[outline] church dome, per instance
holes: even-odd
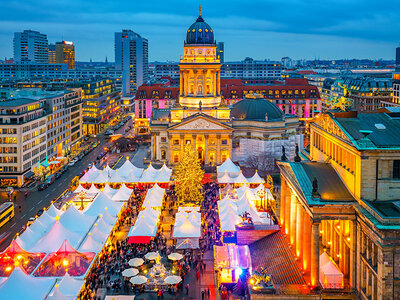
[[[231,113],[231,117],[232,117],[238,120],[267,121],[272,120],[282,120],[283,116],[283,112],[273,103],[261,97],[247,96],[247,97],[237,102],[232,106]]]
[[[204,20],[200,14],[195,23],[192,24],[187,31],[187,34],[185,44],[200,45],[211,45],[215,44],[214,38],[214,34],[212,29]]]

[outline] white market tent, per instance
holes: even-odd
[[[113,175],[116,171],[111,168],[109,168],[111,167],[107,164],[105,168],[103,169],[102,173],[109,178]]]
[[[223,184],[229,184],[227,183],[234,184],[244,184],[248,183],[247,179],[244,176],[241,171],[237,173],[235,171],[235,173],[224,171],[226,172],[220,173],[219,172],[220,177],[218,177],[218,183]]]
[[[189,212],[181,211],[176,214],[175,222],[173,230],[173,238],[177,240],[176,249],[194,249],[199,247],[199,239],[201,236],[201,214],[195,211]]]
[[[131,172],[136,178],[140,178],[144,170],[144,169],[134,166],[128,158],[124,163],[118,170],[118,172],[121,177],[128,177]],[[131,182],[129,181],[127,180],[127,182]]]
[[[201,227],[190,220],[190,218],[184,218],[186,219],[182,223],[177,226],[174,226],[173,234],[173,238],[200,238],[201,234]]]
[[[248,178],[247,177],[247,182],[251,184],[258,184],[265,183],[264,179],[262,179],[259,175],[257,169],[255,173],[252,177]]]
[[[64,212],[60,210],[55,207],[52,203],[46,211],[49,216],[50,214],[50,216],[55,218],[57,216],[61,216],[63,213]]]
[[[107,182],[104,187],[102,191],[104,193],[111,198],[112,197],[120,190],[112,188],[111,188],[109,184]]]
[[[110,183],[118,184],[119,183],[123,183],[124,181],[124,180],[119,174],[119,170],[118,170],[114,172],[111,176],[108,181]]]
[[[15,267],[13,271],[0,287],[0,294],[2,299],[16,299],[21,300],[25,299],[36,300],[41,300],[45,298],[54,284],[56,280],[55,278],[39,278],[30,276],[25,274],[19,267]]]
[[[141,177],[140,180],[141,183],[151,183],[156,182],[157,176],[158,174],[158,170],[157,170],[153,167],[151,163],[150,163],[147,169],[143,172]]]
[[[227,211],[222,214],[221,213],[219,214],[221,227],[221,231],[235,231],[236,229],[236,225],[240,223],[241,222],[241,218],[238,216],[237,211],[236,211],[233,209]]]
[[[117,191],[111,198],[115,201],[128,201],[132,195],[133,194],[133,190],[129,188],[123,183],[119,189]]]
[[[115,225],[117,218],[112,216],[107,210],[106,211],[100,214],[99,216],[99,220],[102,219],[103,219],[106,224],[113,226]]]
[[[37,219],[46,229],[50,228],[54,223],[56,219],[56,218],[49,215],[47,211],[44,211],[42,215],[38,218]]]
[[[141,236],[154,237],[156,234],[158,225],[158,221],[160,213],[158,210],[154,210],[150,208],[143,210],[139,213],[135,223],[130,229],[129,234],[128,232],[128,237],[134,237]]]
[[[62,295],[67,296],[71,296],[75,298],[73,299],[76,299],[84,283],[84,279],[76,279],[72,277],[66,272],[64,276],[58,284],[58,288]]]
[[[90,183],[98,177],[99,174],[100,176],[101,171],[97,169],[95,165],[93,165],[79,180],[80,183]]]
[[[101,190],[97,188],[93,183],[89,189],[88,188],[87,194],[97,194],[101,192]]]
[[[114,201],[104,193],[100,193],[89,206],[84,210],[84,214],[92,216],[97,216],[104,213],[106,209],[112,216],[116,217],[120,211],[124,203],[116,202]]]
[[[94,226],[89,234],[89,235],[93,237],[94,240],[102,244],[104,244],[107,239],[109,235],[108,233],[103,232],[98,228],[95,225],[95,228]]]
[[[80,184],[74,191],[73,193],[78,193],[83,192],[88,193],[89,190],[85,188]],[[84,177],[86,175],[85,173]]]
[[[75,300],[76,298],[76,297],[63,295],[59,289],[57,285],[56,285],[53,290],[51,295],[47,296],[46,300]]]
[[[70,205],[63,215],[59,218],[59,222],[66,228],[67,228],[71,231],[76,232],[82,234],[82,235],[86,233],[93,224],[94,220],[95,222],[95,217],[93,216],[86,215],[79,211],[78,210],[74,205]]]
[[[42,252],[46,253],[55,252],[59,249],[66,239],[72,247],[76,248],[82,238],[82,234],[77,233],[70,230],[65,227],[58,221],[56,221],[49,232],[43,236],[33,245],[27,249],[27,251],[34,252]]]
[[[80,252],[92,252],[97,253],[101,252],[102,248],[103,248],[103,244],[97,241],[93,238],[92,234],[88,235],[84,241],[79,247],[77,250]]]
[[[232,173],[238,173],[241,171],[239,166],[238,166],[232,162],[232,161],[229,157],[219,166],[217,166],[217,170],[218,176],[219,178],[219,174],[221,174],[225,172]]]
[[[113,227],[112,225],[107,224],[104,220],[104,219],[99,217],[94,225],[95,227],[96,225],[99,229],[101,231],[105,233],[110,233]]]
[[[109,178],[108,174],[104,171],[103,171],[91,182],[98,184],[103,184],[108,182]]]
[[[148,189],[144,200],[142,206],[142,208],[162,207],[162,203],[165,193],[165,189],[162,188],[156,183],[152,188]]]
[[[123,177],[125,182],[128,183],[136,183],[140,181],[140,176],[135,175],[134,171],[132,169],[128,174],[127,176],[121,176]]]
[[[320,276],[319,280],[324,289],[343,289],[344,287],[343,278],[343,274],[332,260],[327,254],[328,253],[324,252],[320,255],[319,261],[320,259],[320,273],[319,271]]]

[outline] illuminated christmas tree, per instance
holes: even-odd
[[[183,155],[178,165],[175,169],[175,190],[178,200],[179,206],[200,206],[203,199],[203,191],[201,182],[204,176],[204,172],[201,168],[200,163],[194,150],[192,145],[186,144],[184,150]]]

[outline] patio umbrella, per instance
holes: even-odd
[[[144,276],[138,275],[140,276],[135,276],[130,279],[130,281],[132,284],[139,285],[146,283],[149,280]]]
[[[168,259],[175,261],[176,260],[181,260],[183,257],[184,256],[178,253],[173,253],[169,255],[168,254]]]
[[[146,259],[150,260],[154,260],[159,257],[159,253],[157,252],[150,252],[146,254],[145,257]]]
[[[164,279],[164,283],[169,284],[176,284],[182,281],[182,278],[179,276],[168,276]]]
[[[140,258],[135,258],[131,259],[128,263],[130,266],[136,267],[141,266],[144,262],[144,260]]]
[[[123,276],[127,277],[131,277],[135,276],[140,272],[136,269],[134,268],[131,268],[124,270],[122,273]]]

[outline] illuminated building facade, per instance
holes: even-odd
[[[15,32],[14,35],[13,45],[14,49],[14,60],[17,62],[25,62],[48,63],[48,44],[47,35],[41,33],[37,31],[27,30],[22,31],[24,32]]]
[[[361,299],[398,299],[400,295],[400,286],[397,279],[400,259],[400,210],[399,206],[400,192],[400,124],[398,113],[360,113],[352,112],[326,113],[316,117],[315,121],[310,124],[310,148],[302,153],[310,159],[299,162],[278,162],[281,173],[281,190],[280,223],[304,272],[308,283],[313,287],[322,284],[324,293],[324,282],[320,282],[321,269],[319,263],[319,258],[322,252],[326,252],[334,263],[338,271],[344,275],[342,296],[356,292]]]
[[[55,46],[55,63],[62,64],[67,64],[69,70],[70,69],[75,69],[75,48],[73,42],[65,41],[61,41],[63,42],[57,42]]]
[[[49,44],[48,49],[48,57],[49,55],[48,63],[51,64],[55,64],[56,62],[56,48],[55,44]]]
[[[121,92],[117,89],[115,80],[109,79],[95,79],[88,81],[84,81],[74,84],[74,86],[82,88],[83,112],[83,135],[98,134],[108,125],[116,121],[121,110]]]
[[[173,164],[178,163],[183,151],[184,145],[191,144],[202,162],[212,165],[222,163],[226,158],[231,157],[235,160],[243,161],[249,152],[254,145],[250,143],[244,143],[248,140],[260,140],[264,143],[256,145],[260,152],[280,148],[287,141],[288,155],[293,155],[296,142],[302,147],[302,135],[298,132],[299,118],[291,116],[286,118],[284,113],[273,103],[261,97],[249,92],[248,98],[241,90],[237,95],[244,99],[231,109],[226,104],[223,98],[221,79],[221,64],[217,54],[217,48],[212,28],[206,23],[200,14],[196,21],[188,28],[184,48],[184,55],[180,58],[179,73],[179,87],[170,86],[171,80],[163,84],[141,86],[137,92],[135,102],[135,113],[137,118],[145,119],[151,119],[150,124],[152,145],[151,150],[151,160],[156,161],[164,161]]]
[[[384,107],[388,107],[391,106],[396,107],[400,107],[400,73],[397,73],[393,74],[393,95],[391,101],[385,101],[383,104]]]
[[[148,40],[131,30],[124,30],[121,32],[115,32],[115,61],[116,69],[122,71],[122,92],[124,97],[128,96],[132,96],[136,93],[137,87],[145,83],[149,80],[148,53]]]

